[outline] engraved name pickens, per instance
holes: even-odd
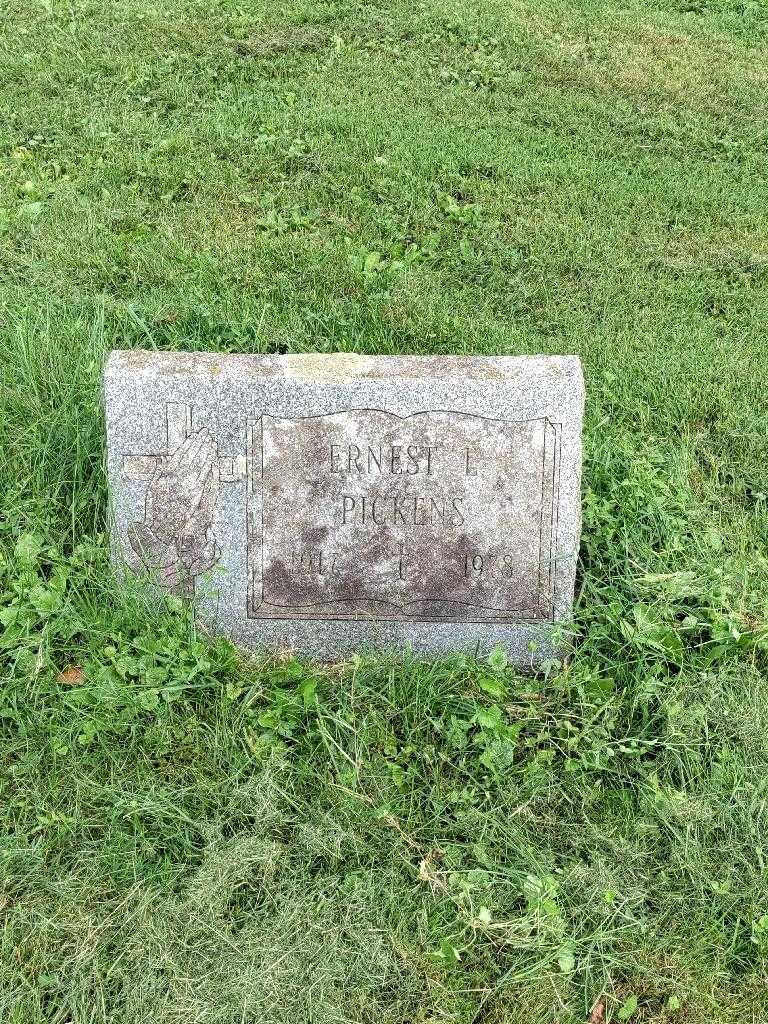
[[[559,428],[547,418],[506,421],[454,411],[418,412],[407,417],[369,407],[295,418],[264,415],[248,422],[248,616],[252,619],[375,619],[423,621],[456,620],[471,622],[550,621],[554,617],[552,545],[555,534],[559,467]]]

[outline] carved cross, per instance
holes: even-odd
[[[400,542],[397,548],[392,551],[391,554],[398,559],[398,577],[400,581],[405,581],[404,570],[404,562],[407,557],[407,550],[404,543]]]

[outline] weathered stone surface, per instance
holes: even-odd
[[[176,593],[196,597],[206,622],[252,647],[285,648],[329,660],[366,648],[412,648],[427,655],[504,646],[519,665],[530,665],[552,654],[552,626],[570,615],[579,535],[583,380],[576,357],[375,357],[348,355],[246,356],[114,351],[104,372],[115,557]]]

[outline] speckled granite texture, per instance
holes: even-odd
[[[348,355],[252,356],[121,351],[111,353],[104,375],[115,558],[175,593],[196,598],[201,618],[239,643],[257,649],[288,649],[323,660],[339,660],[361,649],[412,650],[430,656],[504,646],[515,663],[527,668],[553,655],[552,626],[571,615],[580,524],[581,430],[584,396],[581,368],[577,357],[383,357]]]

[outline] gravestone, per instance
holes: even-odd
[[[553,654],[553,627],[571,613],[580,525],[581,426],[584,394],[580,363],[576,357],[384,357],[349,355],[254,356],[122,351],[112,352],[104,372],[114,557],[171,592],[196,599],[202,621],[248,647],[291,650],[330,661],[366,648],[409,649],[431,655],[462,651],[486,652],[501,643],[516,664],[530,666]]]

